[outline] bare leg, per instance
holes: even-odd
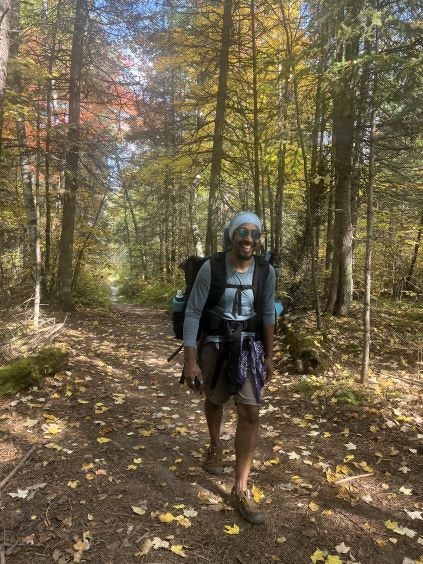
[[[223,414],[223,410],[222,406],[217,405],[212,402],[206,397],[205,402],[204,409],[210,437],[210,441],[211,447],[217,450],[221,450],[221,445],[220,432]]]
[[[257,440],[258,433],[259,411],[259,407],[255,405],[246,405],[237,403],[238,420],[235,438],[236,463],[235,468],[235,486],[238,491],[245,491],[247,488],[247,484]]]

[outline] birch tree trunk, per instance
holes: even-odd
[[[85,31],[88,19],[88,0],[77,0],[76,4],[71,56],[69,91],[69,112],[66,159],[65,164],[65,191],[64,195],[61,236],[59,246],[59,258],[57,278],[57,299],[62,311],[73,311],[72,280],[73,243],[74,239],[76,204],[76,198],[78,186],[78,176],[80,153],[80,112],[81,90],[81,79],[83,64],[83,50]]]
[[[41,256],[39,222],[38,203],[34,197],[33,188],[33,181],[31,171],[34,165],[30,161],[24,113],[19,109],[16,124],[16,130],[19,150],[20,164],[22,179],[23,197],[28,229],[28,237],[30,253],[32,274],[34,282],[34,293],[33,320],[34,328],[38,329],[40,309],[41,283]],[[12,31],[12,44],[10,50],[11,57],[18,58],[21,40],[19,28],[20,12],[20,1],[16,0],[13,5]],[[13,74],[12,79],[16,94],[20,98],[23,92],[22,78],[20,72],[17,68]]]
[[[195,180],[191,183],[190,190],[190,200],[189,213],[190,225],[194,244],[195,248],[195,255],[203,257],[204,253],[203,247],[201,243],[201,239],[197,219],[197,194],[198,186],[202,176],[198,175],[193,179]]]
[[[7,64],[9,56],[9,38],[11,14],[11,0],[0,0],[0,100],[2,98],[6,82],[7,72]]]

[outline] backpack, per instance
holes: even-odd
[[[241,289],[253,289],[255,309],[258,314],[263,311],[262,296],[262,292],[259,291],[264,285],[269,269],[269,262],[260,256],[255,256],[256,266],[254,272],[252,284],[248,286],[232,285],[228,285],[226,281],[226,269],[225,252],[219,252],[208,257],[190,256],[181,266],[185,274],[185,282],[186,286],[184,294],[184,300],[177,308],[173,308],[172,319],[174,334],[177,339],[183,339],[183,327],[185,316],[185,309],[197,275],[201,267],[206,260],[210,259],[211,263],[211,282],[209,294],[206,303],[204,307],[204,311],[211,309],[217,305],[227,287],[235,287]],[[200,319],[200,331],[204,325],[204,313],[201,321]]]

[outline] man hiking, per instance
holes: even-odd
[[[223,473],[222,448],[220,433],[224,406],[233,396],[238,418],[235,437],[235,482],[230,494],[230,503],[245,519],[254,524],[262,524],[265,518],[248,489],[248,481],[258,434],[259,409],[265,386],[273,376],[273,341],[275,317],[274,308],[274,299],[276,276],[273,266],[254,255],[260,249],[261,223],[256,214],[249,212],[241,212],[230,221],[228,232],[231,243],[231,250],[213,256],[202,265],[198,273],[186,307],[184,326],[184,373],[187,386],[194,391],[205,391],[205,412],[210,438],[210,444],[203,467],[209,473],[218,475]],[[219,269],[224,272],[224,277],[214,274]],[[200,336],[197,350],[196,346],[198,334]]]

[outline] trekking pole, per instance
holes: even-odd
[[[167,362],[170,362],[182,349],[184,345],[183,341],[182,343],[177,350],[176,350],[167,358]]]

